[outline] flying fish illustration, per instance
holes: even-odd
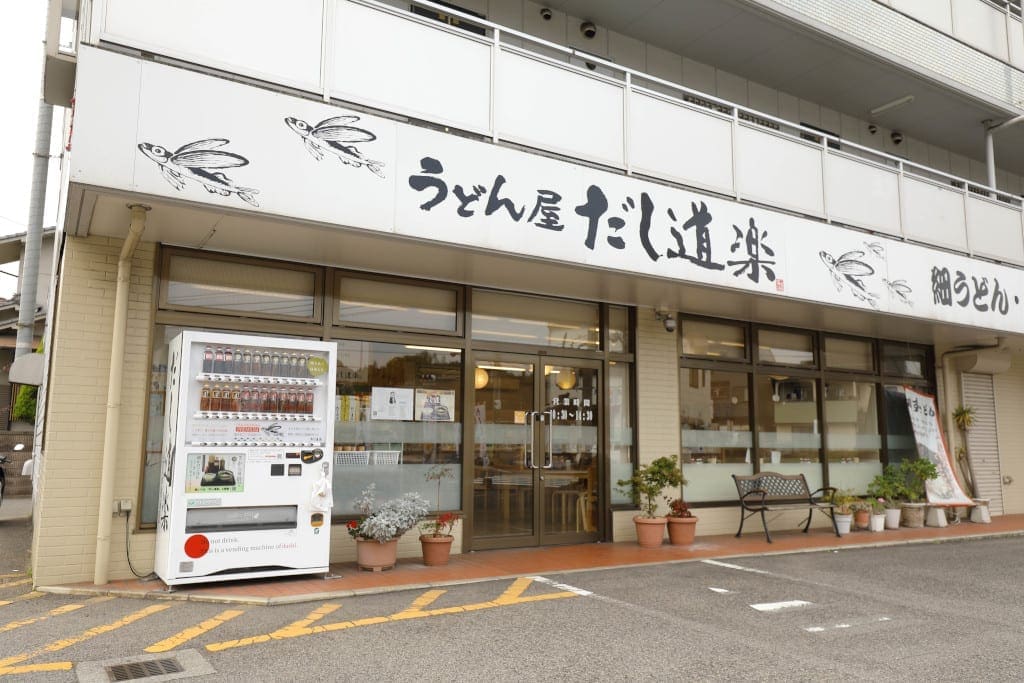
[[[877,242],[864,242],[864,244],[877,258],[885,259],[885,247],[881,243]]]
[[[903,279],[891,281],[883,278],[883,282],[888,288],[892,295],[899,299],[904,303],[910,306],[913,306],[910,296],[913,290],[907,282]]]
[[[340,161],[347,165],[366,168],[379,177],[384,177],[382,170],[383,162],[367,159],[353,143],[370,142],[376,139],[376,135],[368,130],[350,125],[358,121],[361,117],[353,115],[343,115],[326,119],[313,126],[303,120],[293,117],[285,117],[285,123],[303,139],[304,148],[318,161],[322,160],[327,152],[336,155]]]
[[[147,157],[157,164],[164,179],[177,190],[182,190],[186,184],[186,180],[191,180],[203,186],[209,193],[224,196],[236,195],[244,201],[254,206],[260,206],[253,196],[260,190],[235,185],[223,172],[215,169],[242,167],[250,164],[247,158],[237,154],[216,149],[230,143],[228,139],[205,139],[186,144],[173,152],[161,146],[145,142],[138,145],[138,149]]]
[[[876,308],[878,295],[868,291],[862,278],[875,274],[874,268],[859,259],[864,256],[864,251],[853,251],[847,252],[836,258],[825,251],[820,251],[819,256],[829,271],[837,291],[842,291],[844,286],[848,287],[854,297]]]

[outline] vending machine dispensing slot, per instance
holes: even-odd
[[[331,481],[331,459],[322,456],[332,452],[336,348],[333,343],[185,331],[170,344],[156,550],[156,572],[167,585],[328,572],[331,500],[324,496],[324,480]]]

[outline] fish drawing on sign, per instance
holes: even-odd
[[[224,196],[236,195],[244,201],[254,206],[260,206],[254,197],[260,190],[235,185],[220,169],[241,167],[249,164],[249,160],[238,154],[216,149],[229,143],[229,139],[205,139],[186,144],[173,152],[161,146],[145,142],[138,145],[138,149],[148,158],[157,164],[164,179],[177,190],[183,190],[187,180],[195,181],[204,187],[209,193]]]
[[[888,288],[891,294],[909,306],[913,306],[910,296],[913,290],[907,282],[903,279],[891,281],[883,278],[883,282]]]
[[[284,120],[288,127],[302,138],[305,149],[318,161],[322,160],[327,152],[335,155],[344,164],[356,167],[364,167],[379,177],[384,178],[382,170],[383,162],[367,159],[353,143],[370,142],[376,140],[376,135],[368,130],[351,125],[361,118],[354,115],[344,115],[326,119],[313,126],[303,120],[288,116]]]
[[[881,259],[885,259],[885,248],[881,243],[877,242],[864,242],[864,244],[867,248],[870,251],[876,256]]]
[[[848,287],[854,297],[876,308],[878,295],[868,291],[862,278],[875,274],[875,269],[860,259],[865,255],[863,251],[853,251],[847,252],[836,258],[822,249],[818,255],[829,271],[837,291],[842,291],[844,286]]]

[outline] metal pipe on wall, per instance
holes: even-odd
[[[113,510],[113,494],[120,421],[122,384],[129,290],[133,255],[145,229],[146,215],[151,207],[132,203],[129,207],[131,215],[128,234],[123,244],[118,261],[107,398],[103,451],[101,465],[96,548],[94,574],[94,585],[102,585],[108,582],[110,539]]]

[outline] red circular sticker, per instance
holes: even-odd
[[[184,550],[188,557],[195,559],[202,557],[208,552],[210,545],[208,538],[203,535],[195,535],[190,537],[185,541]]]

